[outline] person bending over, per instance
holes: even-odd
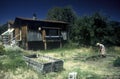
[[[105,57],[106,57],[106,55],[105,46],[103,44],[99,43],[95,44],[99,47],[100,55],[100,56]]]

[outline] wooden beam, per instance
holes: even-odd
[[[43,27],[41,28],[48,29],[61,29],[63,28],[51,27]]]
[[[60,48],[62,48],[62,39],[60,38],[59,37],[60,41]],[[58,31],[59,36],[61,36],[61,30]]]
[[[46,50],[47,48],[47,44],[45,36],[46,36],[46,31],[44,30],[42,30],[42,37],[44,45],[44,49]]]
[[[45,40],[44,45],[44,49],[47,50],[47,42]]]

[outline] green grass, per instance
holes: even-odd
[[[3,63],[7,63],[10,67],[16,67],[15,69],[15,72],[10,72],[13,70],[6,71],[6,72],[4,71],[4,74],[13,76],[8,79],[15,79],[15,78],[19,79],[23,78],[21,79],[67,79],[69,73],[72,72],[77,72],[78,74],[78,79],[105,79],[109,74],[109,76],[118,75],[120,74],[120,70],[119,69],[120,67],[115,67],[113,66],[113,62],[115,61],[117,56],[120,56],[120,47],[112,47],[106,48],[107,52],[107,54],[113,55],[115,56],[108,56],[105,58],[97,57],[93,59],[92,56],[97,56],[98,54],[97,48],[95,47],[73,47],[75,46],[71,47],[70,46],[68,47],[57,49],[48,50],[44,51],[43,50],[35,51],[26,51],[22,50],[22,52],[18,49],[17,48],[13,50],[9,49],[7,49],[7,52],[10,52],[6,54],[9,55],[5,57],[0,60],[0,65],[3,65]],[[23,51],[25,55],[32,54],[39,54],[49,56],[56,58],[61,59],[64,61],[64,70],[60,72],[54,72],[48,73],[44,75],[40,74],[28,67],[27,66],[25,70],[23,67],[26,66],[23,61],[21,59],[21,54],[24,54],[22,53]],[[89,57],[91,57],[92,58],[87,60],[85,59]],[[10,62],[13,64],[8,64]],[[13,68],[9,68],[7,69],[11,69]],[[14,60],[11,59],[14,58]],[[4,69],[2,68],[0,68],[0,69]],[[12,52],[15,51],[17,52]],[[3,72],[1,72],[2,73],[3,75]],[[19,66],[17,67],[15,66]],[[23,64],[20,64],[21,63]],[[10,66],[11,65],[13,66]]]
[[[9,71],[9,70],[13,71],[17,70],[15,69],[21,67],[26,67],[26,65],[22,57],[22,50],[18,47],[13,47],[15,48],[11,47],[7,46],[9,47],[5,47],[5,51],[3,56],[2,54],[2,59],[0,60],[1,64],[0,63],[1,67],[1,70],[5,71]]]

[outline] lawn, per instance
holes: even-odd
[[[19,67],[14,71],[10,70],[6,71],[2,70],[0,75],[0,79],[67,79],[69,73],[72,72],[77,72],[78,76],[78,79],[110,79],[120,79],[117,77],[120,77],[120,67],[115,67],[113,66],[113,62],[119,55],[120,57],[120,47],[114,46],[115,47],[111,47],[107,48],[107,54],[109,55],[104,58],[100,57],[96,57],[98,56],[97,48],[95,47],[83,47],[63,48],[50,50],[42,51],[41,50],[37,51],[27,51],[23,50],[24,53],[22,54],[39,54],[47,56],[50,56],[55,58],[62,59],[64,62],[64,67],[63,71],[59,72],[53,72],[42,75],[43,74],[38,73],[32,69],[28,67],[22,68],[24,67]],[[3,61],[4,59],[4,62],[9,60],[9,58],[5,58],[5,60],[4,57],[0,60]]]

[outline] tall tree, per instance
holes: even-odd
[[[45,19],[52,20],[63,21],[67,22],[71,24],[72,22],[72,25],[75,21],[77,17],[75,12],[74,11],[71,7],[66,7],[62,8],[60,7],[56,7],[51,9],[50,9],[47,14],[47,18]]]
[[[47,18],[45,19],[52,20],[62,21],[62,15],[63,11],[62,8],[58,7],[57,7],[50,9],[47,14]]]
[[[0,26],[0,35],[8,29],[8,25],[7,24],[7,23]]]
[[[115,21],[111,21],[108,23],[111,28],[111,33],[110,31],[111,35],[110,34],[111,39],[110,40],[112,43],[120,46],[120,39],[119,41],[120,37],[120,22]]]
[[[76,24],[76,28],[74,28],[74,34],[75,32],[74,36],[75,34],[75,40],[76,40],[80,43],[78,44],[91,45],[95,45],[96,42],[108,43],[106,42],[110,40],[110,35],[108,34],[111,34],[112,30],[111,32],[111,28],[112,27],[108,26],[107,20],[108,21],[106,16],[103,16],[103,15],[99,13],[96,13],[91,16],[85,16],[78,19],[78,21],[76,21],[75,26]]]
[[[114,33],[114,29],[112,25],[111,26],[109,19],[108,21],[108,17],[103,15],[99,13],[96,13],[92,15],[92,17],[94,21],[93,28],[94,26],[94,33],[95,33],[94,37],[96,38],[96,42],[101,42],[108,45],[109,44],[115,44],[114,39],[115,38]]]
[[[52,20],[63,21],[69,23],[69,30],[68,28],[69,37],[72,38],[72,31],[74,30],[72,30],[74,26],[74,24],[77,18],[77,16],[74,10],[70,7],[66,7],[62,8],[60,7],[57,7],[53,8],[48,11],[47,18],[45,19]]]
[[[74,33],[75,37],[76,38],[72,38],[75,39],[79,44],[90,45],[91,44],[91,40],[94,36],[94,31],[92,26],[93,24],[92,18],[91,20],[90,16],[84,16],[82,17],[81,17],[76,21],[74,31],[75,35]]]

